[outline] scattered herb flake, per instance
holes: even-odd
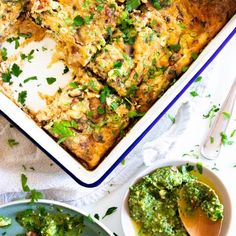
[[[30,196],[31,202],[32,203],[39,201],[38,200],[43,198],[43,194],[40,192],[34,189],[32,189],[31,192]]]
[[[141,117],[145,115],[145,113],[143,112],[129,111],[128,114],[129,119],[130,118]]]
[[[177,53],[181,48],[182,47],[178,44],[172,44],[167,47],[172,51]]]
[[[201,175],[203,172],[203,164],[200,162],[199,161],[196,165],[198,171]]]
[[[29,186],[27,185],[27,181],[28,179],[26,175],[22,174],[21,175],[21,182],[22,188],[24,192],[29,192],[30,190]]]
[[[235,142],[230,140],[229,140],[227,135],[223,132],[220,133],[221,139],[221,141],[223,145],[231,145]]]
[[[126,161],[124,158],[121,162],[122,165],[125,165]]]
[[[7,50],[4,46],[1,50],[1,56],[3,61],[6,61],[8,58],[7,54]]]
[[[117,209],[117,207],[112,207],[108,208],[108,209],[105,214],[102,218],[103,219],[107,216],[108,216],[114,213]]]
[[[126,10],[130,12],[136,9],[141,5],[141,1],[139,0],[127,0],[126,3]]]
[[[103,90],[101,91],[100,98],[101,103],[105,103],[106,101],[106,97],[109,96],[110,92],[110,90],[108,86],[105,86]]]
[[[19,142],[18,142],[14,139],[8,139],[8,145],[11,147],[13,147],[19,144]]]
[[[69,68],[66,66],[65,66],[63,71],[63,75],[69,72]]]
[[[56,78],[54,77],[50,77],[46,78],[47,82],[49,85],[53,84],[56,80]]]
[[[190,95],[194,97],[198,96],[198,93],[196,91],[192,91],[191,90]]]
[[[84,19],[80,16],[79,15],[75,17],[73,21],[74,26],[79,27],[85,24],[85,23]]]
[[[96,213],[94,216],[94,218],[97,218],[95,219],[100,220],[100,218],[99,214]]]
[[[193,59],[194,61],[198,58],[198,54],[194,52],[191,54],[192,61]]]
[[[231,132],[230,136],[231,138],[235,135],[236,131],[236,129],[235,129]]]
[[[225,120],[229,120],[231,116],[231,114],[227,112],[222,112],[222,114]]]
[[[211,136],[210,139],[210,143],[213,144],[214,142],[214,137]]]
[[[198,78],[194,81],[196,82],[200,82],[202,80],[202,76],[201,76],[197,77]]]
[[[23,105],[25,104],[26,99],[27,95],[27,91],[21,91],[18,95],[18,100],[17,101]]]
[[[177,121],[176,120],[175,117],[174,117],[169,114],[168,113],[168,117],[173,124]]]
[[[23,72],[20,68],[16,63],[14,63],[11,69],[11,74],[12,74],[17,77],[19,77],[19,75]]]
[[[210,121],[209,126],[211,126],[212,121],[218,111],[220,110],[219,106],[213,105],[210,109],[207,114],[203,114],[203,118],[205,119],[209,119]]]
[[[24,80],[23,82],[26,83],[32,80],[37,80],[37,76],[34,76],[30,77]]]

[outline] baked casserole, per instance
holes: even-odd
[[[26,38],[26,42],[22,47],[28,42],[42,40],[45,36],[53,38],[56,42],[57,53],[54,58],[64,62],[66,66],[65,70],[72,71],[72,80],[64,87],[59,89],[55,95],[46,98],[48,107],[33,114],[24,104],[21,100],[14,101],[20,106],[47,132],[61,145],[78,159],[87,169],[91,170],[95,168],[121,138],[125,135],[138,119],[144,115],[158,98],[185,72],[201,51],[236,12],[236,0],[230,0],[106,0],[20,0],[12,1],[0,0],[0,44],[5,41],[17,43],[20,37]],[[19,74],[20,70],[16,64],[7,67],[7,53],[5,48],[1,48],[0,59],[0,91],[11,97],[4,85],[13,83],[11,75]]]

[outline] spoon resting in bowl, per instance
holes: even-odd
[[[221,219],[213,220],[204,212],[200,206],[193,206],[193,207],[189,208],[189,204],[187,198],[185,197],[190,195],[187,191],[187,186],[183,186],[179,192],[178,209],[181,220],[186,230],[190,235],[191,236],[219,236],[220,234],[222,223],[222,217]],[[214,191],[213,189],[212,189],[207,185],[199,181],[194,182],[200,189],[204,189],[209,196],[212,196],[218,199],[218,197]],[[194,205],[194,201],[193,204]]]

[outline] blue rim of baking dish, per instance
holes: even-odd
[[[54,157],[46,150],[40,145],[27,133],[18,125],[11,119],[2,111],[0,109],[0,114],[4,117],[11,123],[23,134],[30,140],[42,151],[53,161],[79,184],[85,187],[89,188],[93,188],[99,186],[112,172],[120,163],[136,146],[155,125],[163,116],[175,103],[182,95],[192,84],[210,64],[227,44],[233,37],[236,33],[236,28],[233,29],[233,30],[216,50],[212,55],[193,77],[183,88],[172,100],[165,108],[155,119],[144,131],[125,151],[110,168],[106,171],[102,177],[101,177],[96,181],[92,183],[86,183],[82,181],[78,178],[64,166]]]

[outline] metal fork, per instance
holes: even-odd
[[[232,84],[229,92],[212,125],[212,127],[205,140],[201,147],[201,154],[206,158],[212,160],[216,159],[219,155],[221,149],[222,143],[222,139],[225,134],[226,129],[229,123],[230,119],[225,119],[223,112],[228,112],[226,113],[232,114],[233,109],[234,107],[236,95],[236,78],[235,78],[233,83]]]

